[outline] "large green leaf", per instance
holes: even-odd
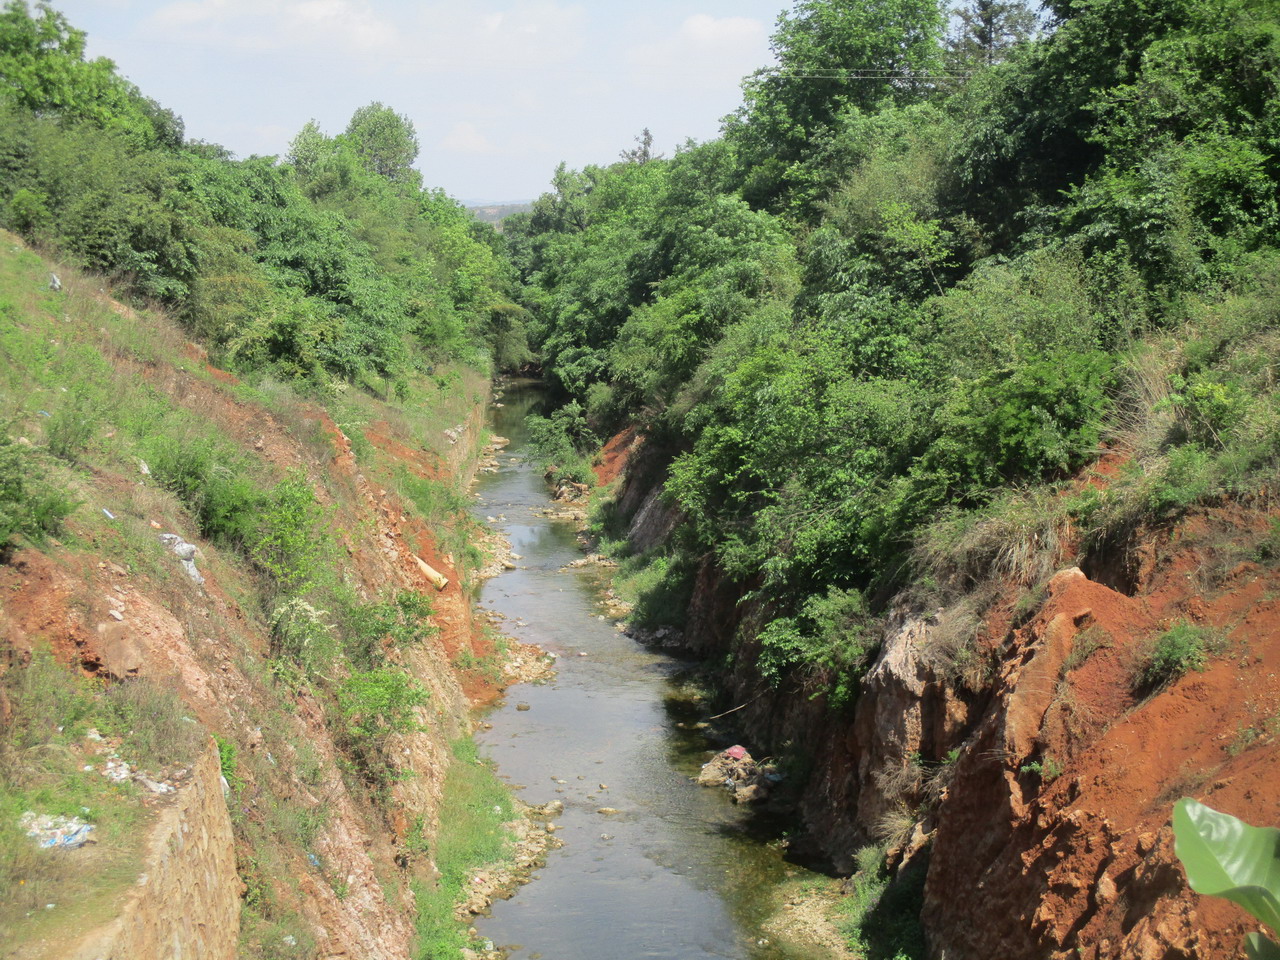
[[[1183,798],[1174,807],[1175,850],[1184,867],[1192,889],[1201,894],[1224,897],[1244,907],[1259,921],[1275,930],[1280,930],[1280,829],[1254,827],[1233,816],[1215,810],[1190,798]],[[1274,955],[1263,951],[1257,955],[1263,958]]]
[[[1246,936],[1245,943],[1245,950],[1248,960],[1280,960],[1280,945],[1259,933],[1251,933]]]

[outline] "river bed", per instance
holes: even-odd
[[[478,515],[494,518],[519,558],[517,568],[485,582],[478,603],[506,617],[503,632],[559,655],[557,678],[547,684],[512,686],[504,703],[485,716],[492,727],[476,734],[482,750],[527,804],[564,802],[557,835],[565,843],[512,899],[495,903],[491,917],[476,919],[480,935],[507,949],[512,960],[687,960],[695,956],[741,960],[816,960],[815,954],[777,942],[763,927],[779,884],[805,876],[802,867],[787,862],[779,838],[745,807],[734,805],[725,791],[699,787],[691,779],[716,748],[695,725],[706,710],[686,681],[688,665],[645,647],[619,632],[600,606],[606,581],[600,569],[565,567],[582,556],[572,524],[538,515],[551,504],[541,474],[522,460],[525,415],[542,401],[538,385],[515,383],[493,411],[493,430],[512,441],[499,455],[500,471],[483,475],[476,488]]]

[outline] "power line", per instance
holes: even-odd
[[[934,74],[912,74],[877,72],[865,70],[842,70],[838,69],[802,72],[785,70],[781,68],[763,68],[756,71],[756,75],[765,74],[781,78],[792,79],[878,80],[916,80],[923,81],[946,80],[962,80],[971,78],[974,73]]]

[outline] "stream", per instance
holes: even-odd
[[[777,884],[807,872],[785,860],[775,832],[720,790],[701,788],[690,780],[716,748],[695,725],[706,711],[683,678],[689,667],[666,654],[647,649],[618,631],[599,605],[606,578],[597,568],[564,569],[581,555],[572,524],[538,515],[551,502],[541,474],[520,457],[527,434],[523,418],[543,400],[538,384],[516,382],[508,387],[501,406],[492,410],[492,429],[512,443],[498,455],[501,470],[480,477],[476,513],[494,518],[520,558],[516,568],[486,582],[478,602],[506,618],[503,632],[558,654],[558,677],[544,685],[518,685],[485,718],[493,727],[476,733],[482,752],[496,762],[498,773],[532,805],[561,800],[566,808],[557,822],[564,847],[549,852],[547,865],[509,901],[496,901],[491,917],[476,918],[479,935],[508,950],[512,960],[687,960],[696,956],[762,960],[815,960],[815,956],[775,942],[761,927],[771,909]],[[599,814],[601,807],[616,808],[617,814]]]

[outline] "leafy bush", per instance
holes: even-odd
[[[240,772],[238,760],[238,749],[234,741],[222,737],[214,733],[214,739],[218,750],[221,774],[231,791],[237,795],[243,789],[245,782]]]
[[[219,545],[242,550],[246,548],[264,499],[245,457],[226,441],[175,425],[166,430],[157,429],[142,439],[140,450],[155,479],[178,496],[195,514],[202,535]],[[140,431],[147,428],[141,421],[137,426]]]
[[[16,536],[24,535],[38,541],[58,530],[63,519],[75,509],[76,504],[63,492],[52,487],[45,478],[45,473],[34,450],[0,433],[0,556],[13,544]]]
[[[419,683],[403,670],[391,667],[381,667],[366,671],[355,671],[338,686],[338,705],[347,733],[369,744],[379,745],[393,734],[414,732],[420,728],[414,709],[427,703],[430,695]]]
[[[831,706],[838,708],[847,705],[856,694],[857,683],[868,667],[880,643],[879,622],[871,616],[865,597],[857,590],[843,590],[832,586],[825,595],[810,596],[801,606],[799,616],[771,620],[759,633],[760,652],[758,664],[762,677],[776,685],[789,672],[801,668],[819,681],[819,692],[827,692]]]
[[[260,505],[249,540],[247,553],[254,563],[270,577],[279,593],[296,595],[304,593],[328,573],[326,564],[333,557],[333,541],[326,525],[328,513],[316,500],[315,495],[304,474],[296,470],[277,485]]]
[[[392,600],[382,600],[366,604],[352,600],[342,605],[338,617],[348,656],[353,663],[363,667],[370,667],[382,659],[380,645],[383,640],[389,639],[393,645],[400,647],[418,643],[438,630],[427,622],[433,611],[433,604],[430,596],[416,591],[399,591]]]
[[[956,474],[965,485],[992,486],[1024,479],[1038,480],[1058,476],[1081,463],[1095,449],[1100,438],[1112,359],[1101,352],[1057,351],[1020,366],[1002,369],[978,378],[968,390],[954,392],[942,413],[942,436],[926,457],[931,466]]]
[[[270,617],[274,656],[285,658],[300,669],[303,677],[311,678],[321,674],[332,664],[341,649],[333,631],[333,625],[326,622],[327,611],[317,609],[301,597],[292,596],[277,605]]]
[[[554,482],[592,483],[595,479],[587,453],[599,446],[599,440],[588,427],[582,406],[575,401],[567,404],[554,412],[549,419],[531,414],[527,419],[529,431],[528,456],[546,469]]]
[[[1164,686],[1175,681],[1191,670],[1203,671],[1208,663],[1209,647],[1212,636],[1209,630],[1182,621],[1176,624],[1160,636],[1152,645],[1149,653],[1137,674],[1136,684],[1139,688],[1152,689]]]

